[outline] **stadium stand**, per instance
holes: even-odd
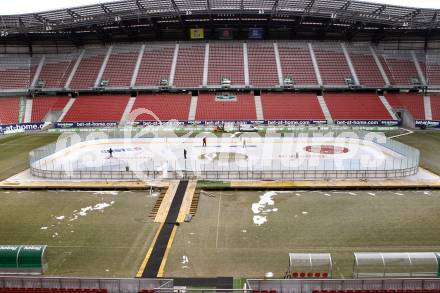
[[[205,44],[201,43],[181,43],[179,46],[179,50],[174,80],[174,85],[178,87],[198,87],[202,85],[203,79],[204,64],[205,52]]]
[[[432,116],[433,120],[435,120],[440,121],[440,95],[431,95],[431,102]]]
[[[109,292],[105,289],[81,289],[59,288],[0,288],[0,293],[107,293]]]
[[[334,120],[391,120],[393,119],[379,98],[376,94],[360,93],[328,93],[324,95],[328,107]]]
[[[276,62],[273,42],[248,42],[247,46],[248,50],[248,60],[250,84],[254,86],[266,86],[270,87],[279,86],[279,82]]]
[[[432,52],[429,52],[426,57],[426,73],[427,83],[430,85],[440,85],[440,54]]]
[[[261,97],[264,115],[265,120],[326,120],[315,94],[273,93],[263,93]]]
[[[126,87],[130,86],[131,81],[138,56],[139,55],[140,45],[136,45],[128,46],[114,46],[105,69],[102,79],[108,81],[108,87]]]
[[[361,47],[347,46],[352,62],[359,80],[360,84],[364,86],[377,87],[384,87],[385,82],[375,61],[373,56],[370,51],[368,47]]]
[[[313,46],[318,65],[324,85],[331,86],[340,86],[346,84],[345,80],[352,77],[350,70],[345,57],[342,51],[342,46],[338,43],[313,43]]]
[[[139,86],[158,86],[161,79],[169,79],[172,64],[175,48],[175,43],[171,43],[167,44],[147,44],[142,59],[137,78],[136,85]]]
[[[37,97],[33,98],[33,100],[31,122],[42,122],[45,118],[49,111],[59,111],[63,110],[70,98],[69,96],[44,96],[42,97]]]
[[[95,48],[93,49],[86,49],[85,53],[75,73],[69,88],[76,89],[82,89],[93,88],[105,57],[108,48]]]
[[[0,55],[0,89],[22,89],[29,88],[31,84],[34,74],[36,67],[37,57],[32,58],[28,56],[16,55]]]
[[[79,55],[74,53],[72,54],[47,55],[38,79],[44,83],[44,88],[64,88],[66,83]]]
[[[384,95],[388,101],[393,108],[403,108],[409,111],[414,118],[415,119],[420,119],[425,120],[425,114],[423,96],[419,94],[411,93],[388,93]]]
[[[65,122],[75,122],[98,121],[120,121],[121,118],[129,99],[129,95],[125,96],[81,96],[77,98],[63,120]]]
[[[418,76],[416,68],[410,53],[400,52],[387,52],[380,55],[380,60],[385,71],[389,79],[391,84],[401,86],[411,86],[411,79],[418,78]]]
[[[243,44],[240,42],[211,42],[209,52],[208,85],[219,85],[222,77],[230,78],[233,85],[245,85],[244,76]]]
[[[19,98],[15,97],[9,97],[1,98],[0,96],[0,124],[8,124],[17,123],[19,118]]]
[[[139,109],[146,109],[150,110],[162,121],[168,121],[173,119],[178,120],[188,120],[188,117],[191,99],[191,95],[187,94],[152,94],[150,95],[141,95],[137,97],[132,109],[132,111]],[[152,116],[147,114],[142,114],[137,117],[135,121],[153,121],[156,119]]]
[[[280,59],[282,69],[283,77],[291,77],[296,85],[316,85],[318,84],[313,66],[313,62],[308,48],[307,43],[279,42],[278,43],[278,48]]]
[[[242,93],[236,94],[237,99],[234,101],[217,101],[215,94],[208,94],[204,93],[199,95],[198,100],[198,105],[196,115],[196,120],[256,120],[256,111],[254,98],[252,94]]]

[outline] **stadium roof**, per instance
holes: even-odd
[[[2,15],[9,15],[18,14],[33,13],[78,7],[80,6],[98,4],[102,3],[105,4],[110,2],[121,1],[119,0],[61,0],[63,1],[55,0],[41,0],[37,1],[19,0],[9,1],[2,4]],[[436,0],[426,0],[422,1],[414,0],[362,0],[362,1],[382,4],[403,6],[406,7],[429,8],[433,9],[440,8],[440,2]]]
[[[242,28],[251,26],[277,27],[292,27],[296,29],[300,26],[310,26],[326,31],[336,28],[340,30],[352,32],[361,31],[390,29],[404,31],[425,31],[429,34],[440,27],[439,9],[415,8],[351,0],[124,0],[42,12],[0,16],[0,31],[3,35],[18,34],[22,35],[37,34],[56,34],[70,32],[80,33],[101,32],[115,28],[120,28],[127,31],[141,28],[146,30],[162,26],[186,29],[193,27],[207,27],[217,25],[224,27],[235,26],[238,22]]]

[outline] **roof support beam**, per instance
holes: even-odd
[[[136,4],[139,10],[146,10],[146,9],[140,0],[135,0],[135,4]]]
[[[421,9],[417,9],[413,11],[408,13],[400,18],[400,20],[404,21],[407,20],[411,20],[419,14],[421,13]]]
[[[309,1],[306,6],[303,12],[299,18],[298,16],[296,23],[293,28],[294,31],[296,32],[298,28],[303,22],[304,19],[307,13],[308,14],[310,12],[313,7],[315,3],[315,0],[309,0]]]
[[[382,5],[379,7],[370,14],[373,15],[379,15],[383,13],[383,12],[387,7],[387,5]]]
[[[242,18],[242,17],[244,13],[244,0],[241,0],[240,3],[240,11],[239,16],[241,22]]]
[[[80,18],[81,16],[81,15],[74,11],[70,9],[66,9],[66,12],[73,18]]]
[[[28,29],[25,25],[21,17],[19,17],[19,26],[20,34],[21,32],[24,36],[25,41],[27,46],[28,46],[30,56],[31,55],[33,54],[33,51],[32,42],[28,33]]]
[[[275,0],[275,1],[272,7],[271,12],[268,23],[268,25],[269,27],[272,22],[273,18],[276,14],[277,8],[278,10],[279,0]]]
[[[174,9],[176,15],[179,20],[179,21],[183,27],[185,25],[181,16],[180,10],[179,9],[175,1],[176,0],[171,0],[172,5]]]
[[[350,6],[352,1],[350,0],[349,0],[338,10],[341,11],[347,11]]]
[[[35,19],[41,23],[45,24],[48,23],[48,20],[40,15],[36,13],[34,14],[33,15],[34,19]]]
[[[113,13],[112,10],[111,10],[104,4],[100,4],[101,9],[105,12],[104,13],[108,14],[112,14]]]
[[[438,23],[438,15],[439,11],[435,11],[435,12],[431,20],[429,28],[426,33],[425,36],[425,42],[424,46],[425,52],[428,48],[428,44],[430,40],[432,32],[432,31],[434,28]]]

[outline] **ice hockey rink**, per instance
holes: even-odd
[[[206,146],[203,146],[203,137],[195,138],[134,138],[126,139],[122,138],[93,140],[80,142],[67,147],[59,143],[56,150],[51,154],[44,156],[31,162],[31,167],[40,170],[60,172],[157,172],[161,173],[164,178],[171,176],[167,173],[183,172],[199,173],[208,171],[220,178],[218,174],[238,172],[286,172],[347,171],[377,171],[384,172],[408,168],[418,163],[418,157],[406,156],[407,152],[394,150],[385,143],[379,143],[372,141],[355,138],[321,137],[229,137],[225,138],[213,137],[206,137]],[[184,153],[186,149],[186,160]],[[200,177],[210,177],[206,175]]]

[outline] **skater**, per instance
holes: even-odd
[[[112,148],[111,147],[108,151],[109,155],[109,158],[113,158],[113,154],[112,156],[113,152]]]
[[[203,142],[202,146],[205,147],[207,146],[207,142],[206,137],[203,137]]]
[[[243,148],[246,148],[246,141],[247,140],[243,139]]]
[[[188,150],[184,149],[184,158],[186,161],[187,157],[187,151]]]

